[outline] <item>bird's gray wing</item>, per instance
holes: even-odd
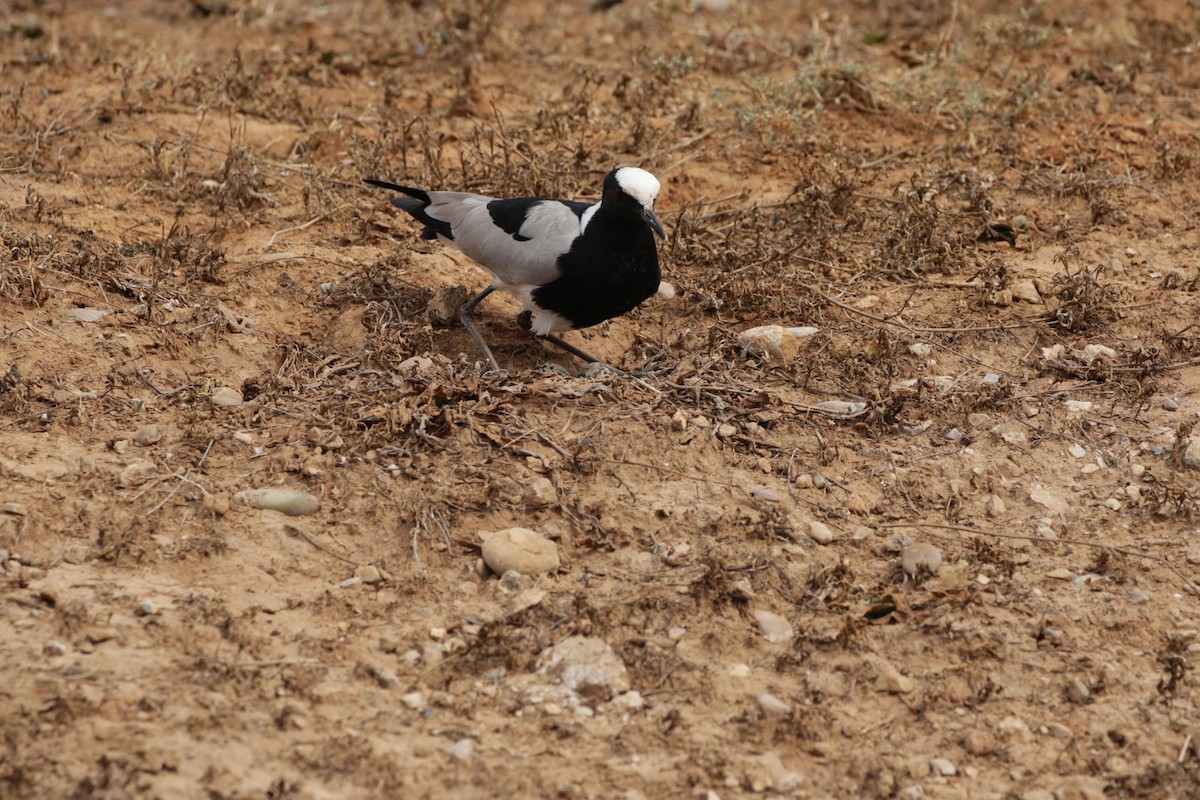
[[[559,277],[558,257],[569,250],[573,241],[580,233],[580,215],[569,205],[559,201],[536,198],[501,200],[475,194],[433,191],[429,193],[431,203],[425,210],[429,216],[449,223],[457,246],[466,254],[493,273],[504,285],[515,287],[550,283]]]

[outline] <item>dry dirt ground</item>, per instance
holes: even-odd
[[[1198,483],[1184,453],[1200,408],[1200,104],[1197,10],[1188,2],[814,2],[751,0],[696,10],[686,0],[624,3],[382,0],[7,0],[0,52],[0,797],[19,798],[615,797],[620,798],[1200,798]],[[596,198],[601,175],[617,164],[641,164],[662,178],[663,271],[678,293],[570,339],[623,369],[674,368],[642,377],[564,377],[538,365],[582,366],[521,333],[509,298],[485,300],[478,318],[508,374],[483,374],[474,344],[444,308],[488,279],[453,248],[425,241],[362,177],[494,193]],[[577,634],[606,641],[627,668],[630,692],[572,695],[537,667],[546,648]],[[479,569],[480,534],[518,525],[556,539],[563,565],[523,586]],[[772,323],[820,328],[781,361],[742,352],[739,332]],[[316,513],[294,517],[232,503],[233,493],[256,486],[306,490],[320,499]],[[911,541],[938,548],[941,572],[905,577],[899,553]],[[783,616],[792,635],[763,636],[761,611]]]

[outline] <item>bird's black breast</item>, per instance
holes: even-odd
[[[571,322],[573,328],[586,328],[628,312],[658,291],[661,276],[656,247],[650,228],[639,218],[607,218],[598,212],[591,220],[584,235],[576,239],[570,250],[559,259],[561,277],[533,291],[532,299],[540,308],[557,313]]]

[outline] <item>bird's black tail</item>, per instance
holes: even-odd
[[[430,217],[424,210],[433,202],[426,191],[389,182],[372,179],[364,179],[364,183],[408,195],[408,197],[399,197],[391,199],[392,204],[406,212],[426,226],[421,235],[425,239],[435,240],[439,235],[452,240],[454,239],[449,222]]]

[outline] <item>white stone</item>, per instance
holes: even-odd
[[[760,631],[764,638],[773,643],[787,643],[794,637],[794,630],[791,624],[783,617],[773,612],[765,610],[754,611],[754,615]]]
[[[926,574],[933,575],[937,574],[942,563],[942,555],[937,547],[925,542],[915,542],[904,549],[901,558],[902,569],[907,576],[911,578]]]
[[[511,570],[527,575],[551,572],[559,568],[560,564],[557,544],[537,532],[524,528],[512,528],[484,535],[482,550],[482,559],[495,574],[502,575]]]
[[[630,684],[625,665],[608,643],[601,639],[582,636],[570,636],[542,652],[538,659],[538,673],[556,680],[565,688],[589,702],[602,702],[629,690]]]
[[[807,533],[810,539],[820,544],[828,544],[833,541],[834,535],[831,529],[822,522],[815,520],[811,520],[808,524],[808,529]]]
[[[472,739],[464,738],[457,741],[446,749],[447,754],[456,760],[464,762],[470,760],[473,754],[474,744]]]
[[[941,757],[930,758],[929,765],[931,770],[942,776],[953,776],[957,774],[957,769],[953,762]]]
[[[765,716],[772,717],[784,718],[788,716],[792,713],[792,708],[785,702],[773,694],[767,693],[762,693],[757,696],[757,701]]]

